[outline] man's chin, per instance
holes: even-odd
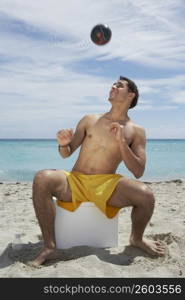
[[[110,101],[113,101],[113,97],[110,97],[109,96],[108,101],[112,102]]]

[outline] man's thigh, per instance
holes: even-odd
[[[119,207],[136,206],[140,204],[141,204],[144,199],[146,192],[147,188],[148,189],[146,185],[138,180],[122,177],[119,181],[116,188],[112,194],[110,198],[107,203],[108,205],[113,206]]]
[[[48,178],[51,185],[51,187],[52,195],[58,199],[59,200],[61,200],[65,202],[71,202],[72,200],[72,193],[66,176],[63,170],[48,170]]]

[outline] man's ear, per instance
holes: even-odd
[[[130,101],[130,99],[133,100],[135,96],[135,93],[133,92],[129,92],[128,96]]]

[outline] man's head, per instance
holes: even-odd
[[[130,79],[126,77],[120,76],[119,80],[112,85],[112,88],[110,92],[109,98],[110,102],[114,101],[115,102],[114,100],[116,100],[116,102],[121,102],[125,100],[128,100],[130,104],[129,109],[134,107],[138,104],[137,103],[139,95],[138,89],[135,83]]]

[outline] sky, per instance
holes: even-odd
[[[108,98],[111,86],[121,75],[132,79],[137,84],[140,94],[137,106],[129,111],[129,115],[134,122],[145,128],[147,138],[185,138],[185,17],[185,0],[70,0],[66,1],[56,0],[35,0],[31,1],[19,0],[0,0],[0,138],[54,138],[59,130],[69,128],[75,128],[80,119],[86,114],[103,113],[109,111],[111,107]],[[90,33],[93,27],[100,23],[108,25],[112,32],[112,37],[109,43],[103,46],[97,46],[90,40]]]

